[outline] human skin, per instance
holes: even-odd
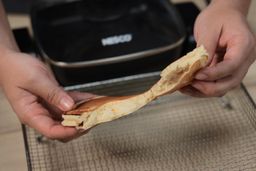
[[[80,100],[95,97],[92,94],[75,92],[65,92],[62,87],[60,87],[50,71],[42,62],[28,54],[22,53],[19,50],[14,40],[4,13],[3,7],[0,0],[0,79],[0,85],[4,93],[20,121],[25,124],[35,129],[48,138],[59,140],[65,142],[84,134],[84,132],[79,131],[74,128],[61,126],[61,116],[64,111],[71,110],[75,102]]]
[[[52,74],[44,64],[35,58],[27,54],[21,53],[17,47],[9,27],[2,5],[0,5],[0,85],[8,100],[20,121],[25,124],[35,129],[47,137],[53,139],[64,141],[70,140],[84,134],[84,132],[80,132],[74,128],[67,127],[63,127],[60,123],[61,114],[65,111],[72,109],[75,101],[88,98],[94,98],[92,94],[73,92],[65,92],[58,84]],[[196,79],[191,86],[185,87],[181,91],[192,96],[203,97],[220,96],[239,84],[245,75],[249,67],[255,59],[255,39],[250,29],[246,20],[246,15],[250,2],[249,0],[215,0],[201,13],[197,19],[195,26],[195,38],[199,46],[203,44],[209,52],[209,66],[202,70],[196,75]]]
[[[201,12],[196,21],[194,28],[194,35],[198,45],[204,45],[209,53],[209,65],[197,73],[196,78],[192,84],[182,89],[181,92],[192,96],[201,97],[207,97],[222,96],[230,90],[238,86],[246,74],[250,66],[255,60],[256,56],[255,47],[255,37],[250,28],[246,19],[247,12],[250,4],[250,0],[213,0],[207,8]]]

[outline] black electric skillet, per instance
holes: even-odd
[[[34,2],[31,12],[31,20],[36,44],[39,48],[40,54],[46,63],[49,64],[58,81],[64,86],[74,85],[126,76],[157,71],[161,70],[171,62],[175,60],[179,57],[185,37],[185,30],[183,22],[179,14],[172,3],[168,0],[131,0],[127,1],[111,0],[86,0],[58,1],[38,1]]]

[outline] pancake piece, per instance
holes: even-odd
[[[160,96],[165,95],[163,94],[171,93],[187,85],[189,85],[194,78],[195,73],[202,68],[206,66],[208,58],[207,52],[203,46],[200,46],[181,58],[167,66],[161,73],[161,79],[155,84],[147,91],[141,94],[129,96],[115,97],[101,97],[87,101],[78,105],[75,109],[67,112],[63,115],[63,119],[62,125],[66,126],[70,126],[86,130],[95,126],[101,123],[108,122],[129,114],[134,112],[138,110]]]

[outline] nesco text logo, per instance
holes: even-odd
[[[117,44],[130,42],[132,39],[132,34],[125,34],[123,35],[117,35],[105,38],[104,37],[101,41],[103,46],[117,45]]]

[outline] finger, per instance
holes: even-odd
[[[75,102],[83,100],[87,100],[85,99],[89,100],[92,99],[96,97],[98,97],[98,95],[93,94],[84,92],[72,91],[73,92],[68,92],[68,94],[72,97]]]
[[[214,66],[218,63],[222,61],[223,61],[224,57],[226,53],[226,47],[219,47],[217,48],[211,63],[209,66]]]
[[[236,83],[234,78],[235,77],[231,76],[224,79],[219,80],[215,82],[197,81],[193,82],[191,85],[205,95],[205,96],[210,97],[220,97],[224,95],[230,90],[234,88],[240,84],[238,83]]]
[[[25,88],[30,92],[41,97],[47,102],[55,106],[63,111],[66,111],[71,110],[74,104],[74,102],[72,98],[60,87],[53,81],[52,80],[45,76],[46,77],[40,76],[43,78],[37,79],[33,80],[35,81],[29,81],[31,82],[27,85],[25,85]]]
[[[17,100],[12,103],[12,105],[14,109],[22,123],[23,123],[35,129],[42,134],[47,137],[51,139],[63,139],[68,138],[70,139],[78,134],[78,132],[75,128],[65,127],[60,124],[60,122],[54,120],[52,114],[49,113],[47,109],[42,106],[42,104],[38,102],[38,98],[32,94],[22,89],[16,89],[12,90],[14,91],[17,97],[18,95]]]
[[[75,136],[76,136],[77,132],[76,128],[64,127],[59,123],[61,122],[54,121],[49,112],[38,103],[34,102],[31,105],[30,101],[25,103],[17,103],[15,106],[19,115],[20,120],[25,124],[35,129],[42,134],[47,137],[51,139],[58,139],[71,138]]]
[[[39,105],[34,105],[31,109],[31,114],[27,115],[28,116],[29,116],[26,124],[31,127],[35,129],[39,132],[41,133],[48,138],[52,139],[56,139],[60,140],[65,139],[70,139],[74,137],[78,134],[78,130],[77,132],[76,128],[66,127],[62,126],[59,121],[54,121],[50,116],[50,115],[47,110],[46,110]]]
[[[249,60],[251,52],[255,48],[251,47],[251,45],[252,40],[250,39],[246,39],[237,37],[236,39],[232,39],[227,42],[227,46],[223,61],[214,66],[208,67],[201,71],[197,73],[195,77],[196,79],[208,81],[212,81],[224,78],[231,75],[235,72],[240,69],[241,66]],[[224,44],[223,41],[222,44]]]
[[[193,87],[189,85],[190,86],[183,87],[183,88],[179,90],[182,94],[188,95],[194,97],[200,97],[198,98],[206,97],[206,95],[205,95]]]
[[[195,80],[191,85],[195,88],[197,89],[205,95],[208,96],[221,96],[223,95],[230,90],[238,86],[241,82],[244,77],[248,71],[248,69],[251,63],[248,59],[247,61],[242,64],[244,65],[241,65],[240,69],[234,72],[231,76],[215,81],[216,82],[210,81],[201,81]]]
[[[76,102],[83,100],[89,100],[94,98],[98,96],[90,93],[86,93],[74,91],[72,92],[67,92],[70,97]],[[53,115],[55,120],[60,120],[58,121],[62,120],[62,116],[61,116],[63,113],[63,111],[62,111],[56,107],[46,102],[44,101],[46,100],[42,100],[40,101],[43,106],[48,109],[49,112]],[[75,107],[75,106],[76,105],[72,106]]]
[[[213,81],[221,79],[232,75],[235,71],[239,69],[239,64],[240,66],[242,62],[238,59],[234,59],[236,58],[232,59],[225,59],[225,60],[221,62],[216,64],[217,65],[207,67],[204,69],[200,71],[196,74],[195,78],[199,80],[209,81]]]
[[[43,99],[39,99],[38,101],[44,108],[48,110],[48,111],[51,115],[51,116],[54,120],[61,121],[62,119],[62,115],[63,111],[59,109],[60,108],[53,106],[55,105],[50,104]]]
[[[220,60],[219,61],[219,56],[216,54],[215,54],[211,62],[208,67],[215,66]]]

